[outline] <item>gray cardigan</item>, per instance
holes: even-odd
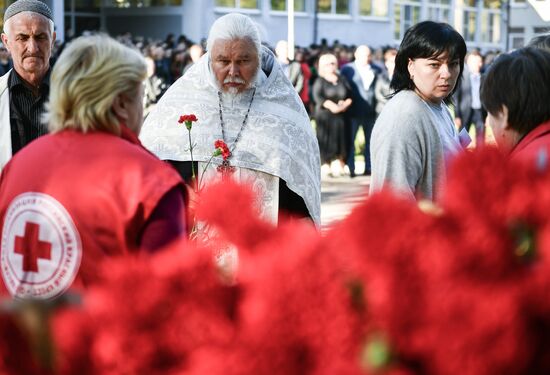
[[[411,90],[405,90],[398,93],[386,104],[376,122],[372,134],[370,147],[371,153],[372,173],[370,189],[371,193],[379,190],[383,187],[389,186],[399,193],[412,199],[434,199],[436,184],[445,178],[443,147],[437,126],[439,121],[434,116],[425,102]]]

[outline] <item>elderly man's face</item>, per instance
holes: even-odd
[[[239,93],[248,88],[249,88],[257,72],[259,65],[258,53],[253,42],[247,38],[242,39],[226,40],[216,40],[213,45],[211,52],[212,68],[218,83],[222,91],[232,93]]]
[[[38,76],[42,78],[49,68],[49,59],[51,55],[51,51],[55,38],[55,33],[52,35],[49,22],[47,18],[41,15],[35,13],[23,12],[13,16],[9,21],[7,33],[2,33],[2,40],[4,44],[11,53],[15,70],[20,74],[22,78],[32,83],[33,79],[31,76]]]
[[[365,45],[358,46],[354,54],[356,62],[362,66],[365,66],[370,62],[371,52],[369,47]]]

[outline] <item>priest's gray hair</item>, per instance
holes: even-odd
[[[231,40],[247,38],[251,40],[255,46],[255,47],[259,57],[261,53],[261,40],[259,31],[256,25],[252,19],[245,15],[237,13],[230,13],[217,19],[211,27],[207,41],[207,50],[211,51],[213,45],[216,40]]]

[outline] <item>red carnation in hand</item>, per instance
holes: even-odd
[[[221,154],[223,158],[223,160],[227,160],[231,155],[231,152],[228,147],[226,143],[222,140],[216,140],[214,145],[217,150],[217,154],[219,155]]]
[[[187,129],[190,130],[192,127],[192,123],[198,121],[197,117],[193,114],[188,114],[190,115],[181,115],[179,118],[178,123],[185,123]]]

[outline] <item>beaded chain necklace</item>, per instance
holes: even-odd
[[[232,156],[233,152],[237,145],[237,143],[240,139],[241,134],[247,122],[250,110],[255,96],[256,88],[254,88],[248,107],[247,111],[244,118],[238,133],[230,149],[229,157],[223,161],[221,165],[217,167],[217,170],[223,174],[229,173],[233,173],[235,171],[235,167],[231,165],[229,160]],[[218,91],[219,107],[219,113],[220,123],[223,141],[227,144],[225,133],[225,126],[223,118],[222,103],[222,95],[220,91]]]

